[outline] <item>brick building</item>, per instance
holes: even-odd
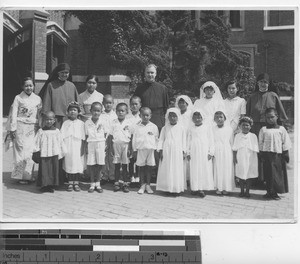
[[[88,50],[78,30],[81,22],[75,17],[65,16],[65,11],[21,10],[5,10],[4,15],[3,32],[3,62],[4,66],[3,73],[3,92],[4,96],[3,113],[7,114],[13,99],[20,89],[20,81],[24,74],[31,73],[35,80],[37,93],[40,90],[48,75],[57,64],[63,62],[68,62],[71,67],[72,80],[80,93],[85,89],[84,81],[88,74],[96,74],[100,80],[97,90],[103,93],[111,93],[116,99],[123,99],[128,96],[130,78],[125,75],[125,70],[116,69],[107,67],[102,61],[103,53],[99,50],[92,52]],[[243,10],[226,11],[217,11],[231,24],[232,32],[230,40],[233,48],[250,56],[249,66],[254,67],[255,75],[267,71],[275,81],[286,82],[294,85],[294,11],[287,10],[283,11]],[[196,26],[201,27],[200,17],[204,15],[202,11],[190,11],[197,21]]]

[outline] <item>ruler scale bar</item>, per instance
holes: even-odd
[[[201,245],[199,232],[169,231],[145,230],[147,231],[133,230],[28,230],[4,230],[0,232],[0,264],[7,264],[38,263],[45,264],[56,263],[81,264],[98,263],[96,264],[133,263],[160,263],[165,264],[178,263],[202,263],[201,249]]]

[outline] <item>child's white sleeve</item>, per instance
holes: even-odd
[[[282,128],[282,132],[283,130],[282,137],[282,150],[285,151],[291,149],[292,145],[292,143],[288,134],[287,130],[283,127]]]
[[[165,127],[163,127],[160,134],[158,142],[157,149],[159,151],[163,149],[163,144],[165,140]]]
[[[259,147],[259,151],[263,151],[264,138],[264,134],[263,129],[262,127],[259,132],[258,143]]]

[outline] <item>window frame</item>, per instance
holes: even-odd
[[[272,26],[268,25],[269,17],[269,12],[271,11],[275,11],[273,10],[264,10],[264,25],[263,30],[286,30],[295,29],[295,16],[294,19],[294,25],[290,25],[276,26]],[[284,11],[294,11],[295,13],[295,10],[281,10]],[[281,11],[280,9],[279,11]]]

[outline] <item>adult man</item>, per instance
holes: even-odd
[[[159,132],[165,123],[165,114],[168,107],[169,100],[167,88],[163,85],[155,81],[155,78],[157,73],[156,69],[156,65],[150,63],[145,69],[145,82],[137,87],[136,91],[135,91],[134,95],[141,97],[141,102],[143,107],[149,107],[152,112],[152,116],[150,121],[157,125]]]

